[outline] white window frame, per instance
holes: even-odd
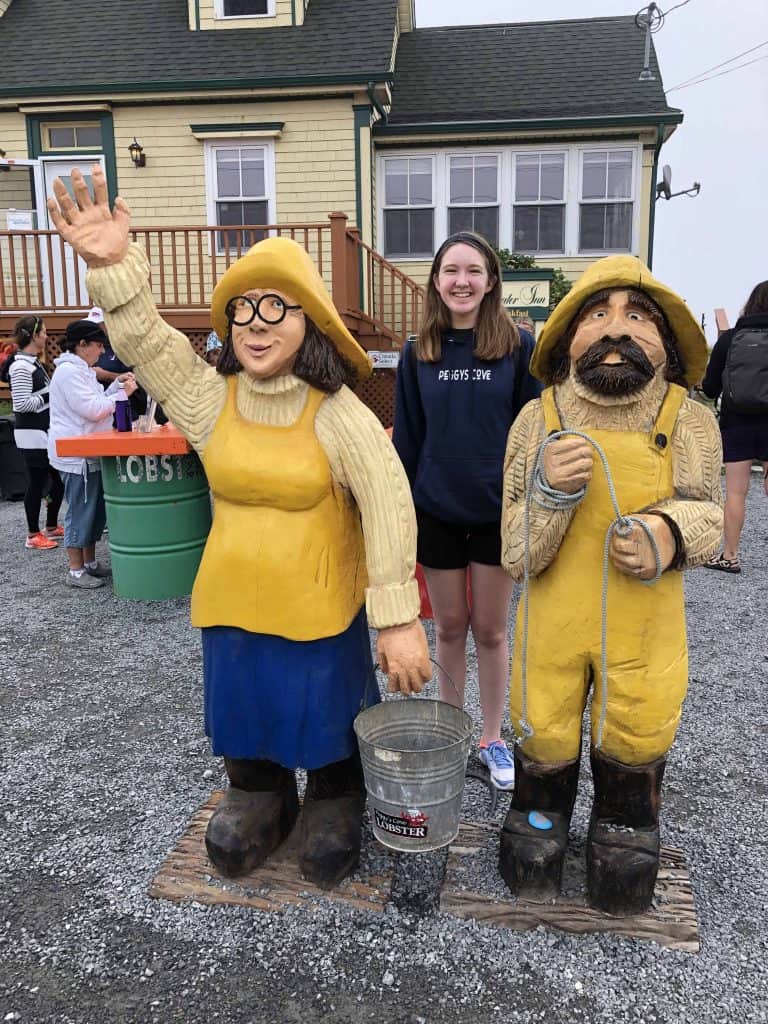
[[[275,0],[267,0],[267,14],[233,15],[228,15],[224,14],[224,0],[214,0],[214,15],[216,20],[225,20],[262,19],[275,17]]]
[[[560,250],[537,250],[529,253],[535,258],[564,257],[568,251],[569,187],[572,159],[572,147],[567,146],[543,146],[514,148],[510,151],[511,173],[509,193],[511,197],[510,210],[509,247],[510,251],[515,251],[514,246],[514,206],[540,206],[545,205],[564,206],[563,241],[564,248]],[[563,200],[541,200],[529,201],[516,199],[516,176],[517,156],[542,156],[546,154],[564,155],[563,180]]]
[[[499,212],[498,239],[498,244],[501,248],[502,228],[503,184],[504,180],[503,165],[503,150],[488,148],[479,149],[465,149],[446,151],[437,155],[438,160],[443,160],[442,175],[444,184],[445,226],[445,233],[447,237],[450,212],[452,208],[466,209],[497,208]],[[495,203],[452,204],[450,196],[450,173],[451,159],[457,157],[470,157],[475,158],[480,157],[495,157],[497,161],[497,198]],[[473,191],[474,189],[474,164],[473,166]]]
[[[600,257],[615,254],[636,254],[639,234],[639,185],[641,172],[640,161],[641,147],[635,144],[620,145],[615,143],[607,144],[596,143],[591,145],[582,145],[577,148],[578,160],[576,197],[575,195],[574,253],[580,256]],[[629,199],[612,199],[608,198],[584,200],[582,197],[584,154],[591,152],[609,152],[632,151],[631,171],[632,177]],[[580,217],[581,205],[608,205],[631,204],[633,208],[631,220],[629,249],[580,249]]]
[[[221,200],[217,193],[215,151],[222,149],[262,148],[265,152],[264,161],[265,183],[268,216],[266,221],[270,224],[277,224],[275,164],[274,143],[263,138],[237,138],[226,139],[220,138],[204,142],[204,159],[206,194],[206,213],[208,226],[218,226],[217,221],[216,202]],[[212,243],[213,232],[209,236],[209,256]],[[224,228],[233,228],[233,226],[220,225]]]
[[[431,152],[407,152],[385,153],[380,156],[377,172],[380,176],[377,181],[377,195],[381,196],[380,208],[378,212],[378,237],[381,241],[381,249],[383,254],[385,249],[384,212],[390,210],[433,210],[433,250],[435,246],[435,240],[442,231],[444,236],[446,217],[444,195],[437,190],[437,175],[435,154]],[[406,159],[404,158],[423,159],[431,159],[432,201],[431,206],[423,205],[386,205],[386,161],[390,159]],[[396,262],[406,261],[415,262],[431,260],[432,256],[423,255],[405,256],[385,256],[386,259]],[[442,223],[438,216],[438,210],[442,210]],[[382,187],[378,188],[379,181]]]
[[[377,233],[383,253],[385,194],[385,160],[396,158],[431,158],[433,168],[434,252],[447,236],[449,188],[448,172],[450,156],[467,156],[485,152],[499,157],[499,247],[513,250],[514,167],[516,154],[543,154],[547,152],[565,153],[565,186],[564,191],[565,213],[564,249],[561,253],[551,252],[531,254],[539,261],[553,259],[597,258],[610,254],[612,250],[583,251],[579,249],[579,224],[582,175],[582,152],[628,150],[633,151],[631,199],[625,201],[633,203],[632,232],[630,254],[637,255],[639,248],[641,213],[642,161],[642,142],[636,141],[603,143],[596,141],[580,143],[494,146],[482,147],[476,146],[441,148],[378,150],[376,163]],[[424,263],[434,258],[429,256],[385,257],[397,263]]]

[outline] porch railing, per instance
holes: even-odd
[[[226,269],[254,243],[270,235],[293,238],[309,252],[329,288],[340,312],[365,334],[366,326],[386,335],[393,343],[417,329],[423,308],[424,290],[362,241],[356,228],[348,228],[346,214],[332,213],[327,223],[253,225],[232,227],[214,226],[137,227],[131,230],[131,238],[145,250],[150,266],[150,284],[155,301],[161,310],[204,310],[209,306],[214,287]],[[85,281],[85,264],[54,230],[32,231],[0,231],[0,314],[83,311],[91,304]]]

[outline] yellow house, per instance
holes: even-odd
[[[105,5],[93,0],[70,0],[66,27],[52,21],[41,4],[0,0],[0,334],[23,309],[41,309],[71,320],[70,310],[88,308],[81,267],[50,231],[44,199],[57,175],[67,182],[70,168],[103,164],[112,198],[120,192],[132,209],[137,238],[149,251],[157,301],[187,327],[202,323],[213,283],[229,261],[266,230],[292,234],[320,260],[340,308],[368,348],[389,347],[418,324],[423,285],[435,247],[453,230],[474,227],[500,248],[533,254],[539,264],[574,276],[595,258],[609,252],[632,252],[650,263],[659,148],[683,117],[667,104],[653,50],[648,72],[642,76],[645,38],[632,17],[418,29],[412,0],[139,0]]]

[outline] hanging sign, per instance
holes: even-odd
[[[504,305],[508,310],[537,308],[549,310],[550,300],[550,279],[540,280],[502,280],[502,300]]]

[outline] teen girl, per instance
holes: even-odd
[[[462,231],[447,238],[437,251],[429,277],[424,321],[417,339],[405,345],[399,366],[393,440],[411,482],[418,523],[418,559],[424,570],[435,622],[437,661],[456,686],[459,695],[440,673],[440,698],[455,704],[464,699],[467,633],[471,627],[477,653],[480,699],[483,715],[480,754],[497,789],[510,789],[514,781],[513,760],[500,735],[509,675],[507,625],[512,582],[500,565],[500,531],[503,461],[509,428],[523,405],[539,395],[540,387],[527,370],[534,342],[527,331],[518,331],[501,302],[500,266],[495,252],[482,236]],[[467,568],[471,579],[471,608],[467,596]]]

